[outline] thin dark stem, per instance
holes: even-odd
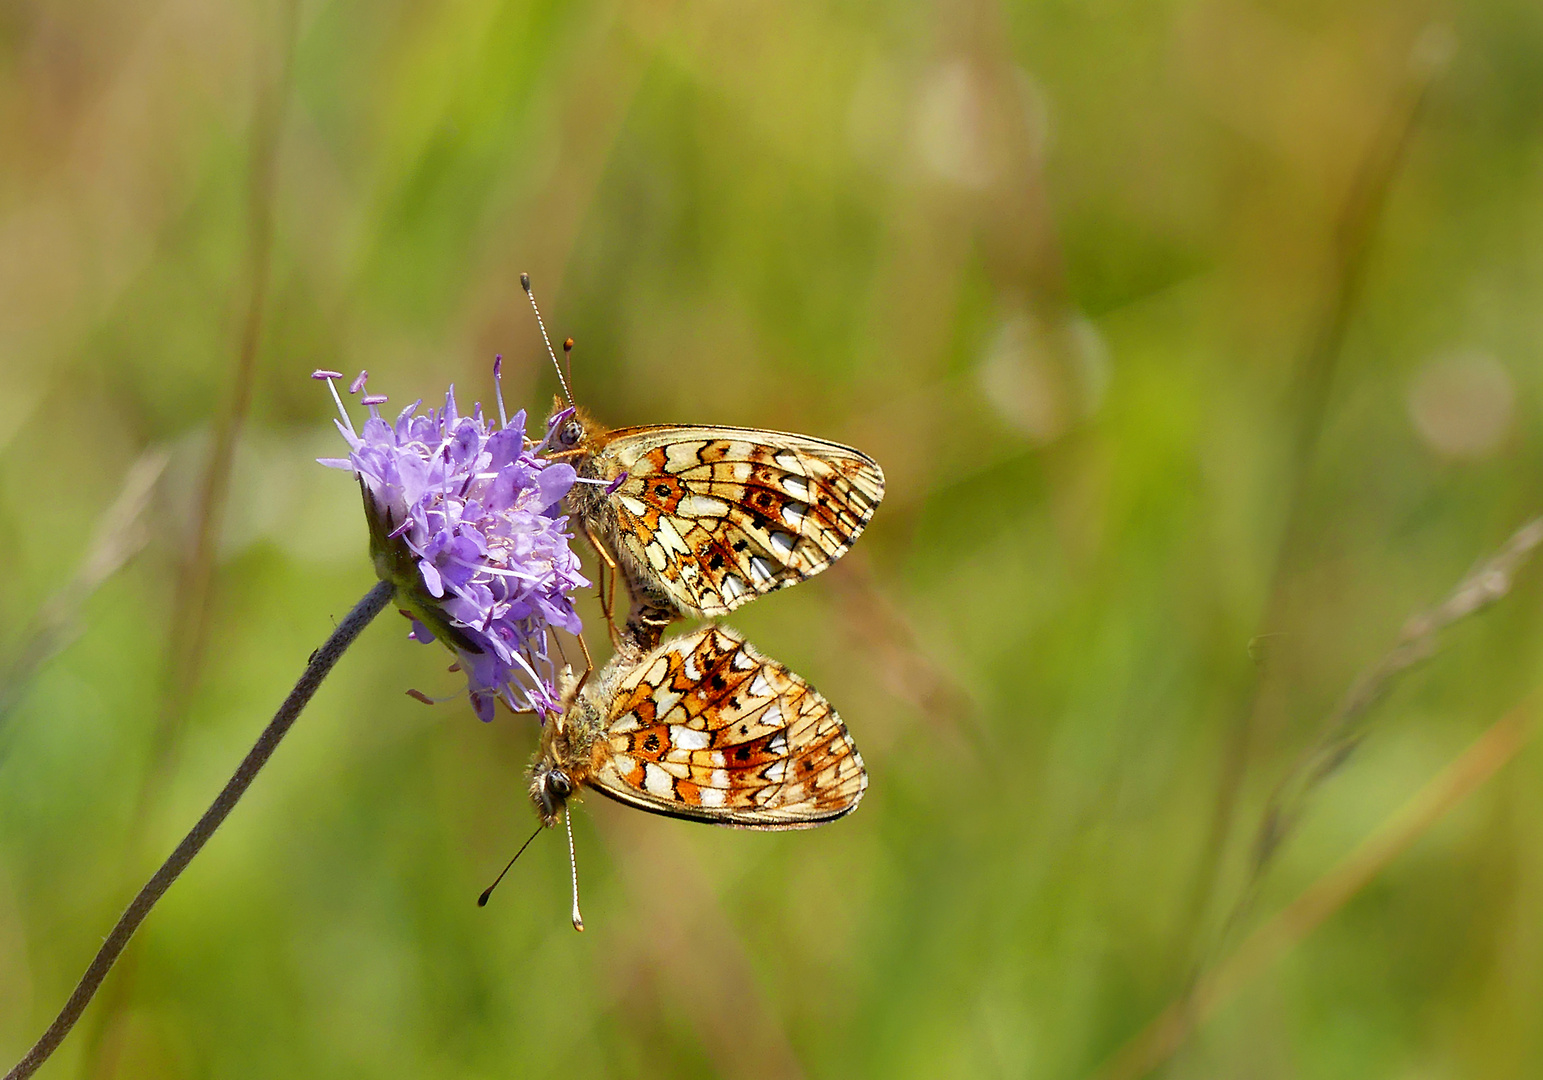
[[[341,622],[325,643],[313,654],[304,673],[234,773],[202,817],[130,903],[102,945],[60,1013],[24,1058],[3,1079],[21,1080],[32,1075],[59,1046],[83,1012],[143,919],[224,821],[265,764],[339,658],[369,622],[387,606],[394,592],[394,585],[384,581],[378,583]]]

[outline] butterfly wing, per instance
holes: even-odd
[[[605,435],[594,456],[604,479],[627,475],[610,498],[618,526],[611,540],[684,613],[710,617],[722,616],[760,595],[810,578],[845,553],[867,524],[884,493],[883,472],[871,458],[849,447],[805,436],[746,428],[662,425],[619,429]]]
[[[649,653],[617,682],[605,706],[606,720],[588,782],[609,797],[650,812],[728,825],[769,830],[807,828],[843,816],[857,806],[868,783],[862,759],[841,720],[826,699],[782,665],[759,654],[733,631],[714,625],[674,639]]]

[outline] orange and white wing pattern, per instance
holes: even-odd
[[[589,784],[621,802],[656,813],[740,827],[774,830],[812,827],[847,814],[858,805],[868,781],[861,756],[831,704],[788,668],[759,654],[732,630],[712,626],[674,639],[649,653],[620,679],[604,705],[603,731],[597,736]]]
[[[884,493],[884,475],[875,461],[853,448],[805,436],[746,428],[660,425],[609,431],[594,452],[606,476],[628,475],[611,497],[619,526],[612,542],[626,548],[638,566],[652,570],[656,584],[686,613],[712,617],[722,616],[760,595],[810,578],[845,553],[867,524]]]

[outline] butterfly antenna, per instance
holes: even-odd
[[[478,907],[486,907],[492,893],[529,845],[542,830],[543,826],[538,824],[536,830],[521,846],[515,855],[500,873],[495,880],[479,897],[477,903]]]
[[[533,294],[529,273],[521,273],[520,278],[521,284],[534,310],[540,331],[564,392],[571,406],[575,405],[567,379],[553,349],[540,312]]]
[[[573,895],[573,903],[571,915],[572,923],[576,931],[582,932],[584,928],[582,917],[579,906],[576,861],[571,821],[571,809],[565,808],[564,815],[568,838]]]
[[[574,340],[571,336],[566,338],[563,345],[564,359],[566,370],[566,376],[567,384],[570,388],[573,381],[572,374],[572,354],[574,346]]]

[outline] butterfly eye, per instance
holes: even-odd
[[[572,783],[564,772],[545,762],[541,762],[533,767],[531,796],[537,807],[544,822],[549,825],[554,821],[558,812],[572,791]]]
[[[558,440],[566,448],[571,448],[579,444],[583,436],[582,426],[575,420],[568,420],[558,433]]]

